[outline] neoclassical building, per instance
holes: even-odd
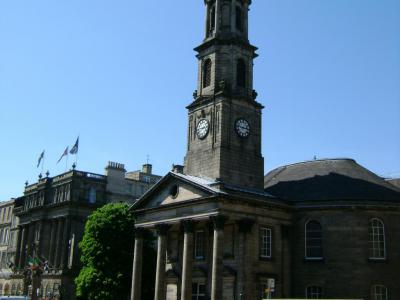
[[[400,289],[397,273],[400,269],[400,190],[392,184],[362,167],[350,159],[336,159],[318,160],[281,167],[264,176],[264,162],[261,150],[261,117],[263,105],[257,101],[257,94],[253,88],[253,60],[257,57],[256,48],[248,41],[248,14],[251,0],[206,0],[206,33],[202,44],[196,48],[198,61],[198,82],[193,102],[188,105],[188,130],[187,151],[184,167],[176,166],[132,206],[132,211],[137,218],[131,300],[141,300],[141,280],[143,249],[142,231],[151,229],[157,236],[157,263],[154,300],[244,299],[248,300],[295,297],[312,299],[325,298],[349,298],[379,300],[400,299]]]
[[[78,245],[82,239],[87,218],[94,210],[110,202],[119,202],[132,203],[161,178],[152,173],[152,164],[144,164],[142,170],[127,172],[123,164],[114,162],[108,162],[104,175],[73,169],[57,176],[50,177],[48,172],[44,178],[41,174],[38,181],[32,184],[25,183],[24,195],[11,202],[11,210],[0,209],[0,247],[8,237],[8,228],[2,229],[4,219],[11,224],[11,234],[10,243],[8,247],[9,257],[12,267],[2,268],[8,277],[4,284],[0,275],[0,284],[9,288],[2,291],[7,295],[30,295],[34,299],[65,299],[72,300],[76,299],[74,279],[79,273],[81,266]],[[39,271],[32,274],[32,265],[40,266]],[[11,222],[14,218],[18,219],[18,224]],[[7,258],[1,254],[2,262]]]

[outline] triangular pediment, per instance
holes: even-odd
[[[191,176],[172,172],[170,172],[165,176],[146,193],[130,208],[134,210],[139,209],[147,209],[154,208],[166,205],[181,203],[212,196],[221,192],[218,189],[213,187],[216,182],[212,180],[198,177]]]

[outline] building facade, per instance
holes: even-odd
[[[14,199],[0,203],[0,295],[7,295],[11,292],[12,288],[12,284],[11,279],[13,263],[15,255],[15,251],[16,229],[18,224],[16,218],[13,213],[14,203]]]
[[[74,279],[79,272],[80,268],[78,245],[82,238],[87,217],[96,209],[107,203],[116,202],[132,203],[143,193],[151,187],[160,177],[151,173],[151,165],[145,164],[142,170],[128,173],[123,164],[109,162],[105,170],[105,175],[96,174],[73,169],[63,174],[51,178],[47,172],[46,177],[39,176],[39,181],[33,184],[26,184],[23,196],[9,204],[14,207],[14,213],[4,208],[0,208],[0,222],[4,211],[5,216],[12,216],[19,222],[14,227],[13,218],[8,217],[7,224],[0,224],[0,232],[11,232],[13,242],[8,246],[4,244],[4,251],[8,251],[13,270],[8,269],[8,284],[9,288],[5,294],[18,295],[24,295],[36,293],[39,299],[75,299],[75,290]],[[35,265],[41,265],[40,270],[34,270]]]
[[[177,168],[165,176],[131,207],[137,221],[134,256],[131,300],[142,299],[141,292],[143,245],[142,232],[149,230],[157,235],[157,263],[154,300],[197,299],[227,300],[236,299],[251,300],[294,297],[311,299],[328,298],[352,298],[370,300],[400,299],[400,292],[395,274],[400,266],[400,189],[348,159],[324,160],[283,167],[264,175],[261,147],[261,115],[263,107],[256,99],[257,95],[253,88],[253,60],[257,57],[256,50],[248,41],[248,21],[250,0],[206,0],[206,33],[202,44],[196,48],[198,61],[198,82],[193,101],[188,107],[188,143],[184,168]]]

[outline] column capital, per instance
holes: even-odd
[[[239,225],[239,231],[242,233],[246,233],[244,234],[250,233],[255,222],[255,221],[251,219],[245,218],[246,219],[242,219],[238,221],[237,220],[238,227]]]
[[[157,234],[162,236],[166,235],[170,227],[170,225],[166,224],[159,224],[155,226]]]
[[[189,233],[193,233],[194,231],[195,223],[194,221],[189,219],[190,220],[185,220],[181,221],[181,225],[183,229],[184,232]]]
[[[145,231],[145,229],[140,227],[135,227],[134,234],[136,239],[137,238],[143,238]]]
[[[217,215],[219,216],[211,216],[210,219],[212,221],[214,228],[215,229],[220,230],[224,228],[225,223],[228,218],[227,217],[222,215]]]

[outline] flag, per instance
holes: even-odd
[[[41,162],[44,157],[45,151],[43,150],[38,159],[37,167],[39,167],[39,166]]]
[[[70,153],[71,154],[73,155],[78,153],[79,147],[79,137],[78,137],[73,147],[71,148]]]
[[[63,157],[68,155],[68,151],[69,147],[67,146],[63,153],[57,162],[57,165],[63,158]]]

